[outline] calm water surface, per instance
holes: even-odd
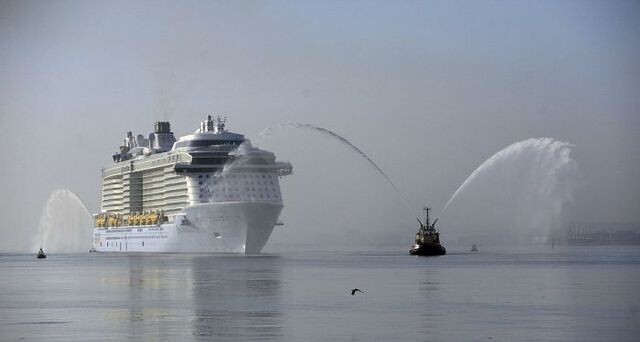
[[[49,341],[90,340],[215,340],[342,341],[640,341],[640,247],[568,247],[515,252],[454,252],[442,257],[423,258],[409,256],[405,251],[394,253],[308,253],[292,252],[252,256],[224,255],[121,255],[99,254],[51,255],[45,260],[38,260],[32,255],[0,255],[0,340],[45,340]],[[356,286],[367,293],[351,296],[349,290]]]

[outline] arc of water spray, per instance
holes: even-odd
[[[51,252],[78,252],[85,251],[90,247],[92,232],[91,215],[86,206],[76,194],[69,190],[65,189],[58,189],[51,193],[46,203],[39,221],[37,235],[34,237],[32,250],[42,247]]]
[[[551,138],[532,138],[514,143],[499,151],[489,158],[470,174],[467,178],[453,194],[443,208],[439,215],[442,216],[450,205],[457,197],[472,181],[495,165],[499,161],[507,157],[521,154],[525,149],[530,148],[538,149],[549,148],[553,151],[570,148],[570,147],[575,146],[569,143],[555,140]]]
[[[285,127],[291,127],[301,129],[308,129],[308,130],[320,133],[338,140],[344,145],[348,147],[357,153],[366,160],[367,160],[370,165],[374,167],[377,172],[391,185],[405,206],[410,212],[412,210],[406,199],[398,188],[393,182],[379,166],[361,150],[345,138],[334,132],[328,129],[310,124],[293,122],[289,122]],[[271,133],[271,127],[268,127],[259,134],[263,136]],[[277,126],[282,127],[282,124]]]
[[[211,190],[215,187],[215,179],[217,178],[219,182],[223,182],[224,177],[237,168],[243,167],[247,164],[250,152],[253,147],[250,141],[246,140],[236,149],[228,154],[235,157],[235,158],[227,162],[223,167],[223,168],[215,173],[213,179],[208,180],[205,184],[205,188],[208,190]],[[214,193],[215,192],[211,191],[206,200],[211,201]],[[213,184],[210,182],[214,182]]]

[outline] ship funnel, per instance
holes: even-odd
[[[154,132],[149,135],[149,147],[156,152],[163,152],[171,150],[173,144],[176,140],[174,135],[171,131],[170,123],[165,121],[159,121],[154,123]]]
[[[170,123],[169,122],[165,122],[159,121],[154,123],[154,133],[171,133]]]

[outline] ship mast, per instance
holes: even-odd
[[[425,224],[427,228],[431,226],[430,225],[429,213],[431,209],[431,208],[426,206],[422,209],[426,212],[426,220]]]

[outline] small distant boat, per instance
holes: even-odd
[[[40,259],[45,259],[46,257],[45,253],[44,253],[42,248],[40,248],[37,254],[37,258]]]
[[[473,244],[471,248],[471,252],[477,252],[478,250],[476,244]]]
[[[411,255],[428,256],[446,255],[446,249],[440,244],[439,237],[439,233],[435,228],[435,226],[437,219],[431,224],[429,220],[429,213],[432,208],[427,207],[423,208],[426,213],[425,221],[424,225],[418,218],[419,228],[415,238],[415,243],[409,251]]]

